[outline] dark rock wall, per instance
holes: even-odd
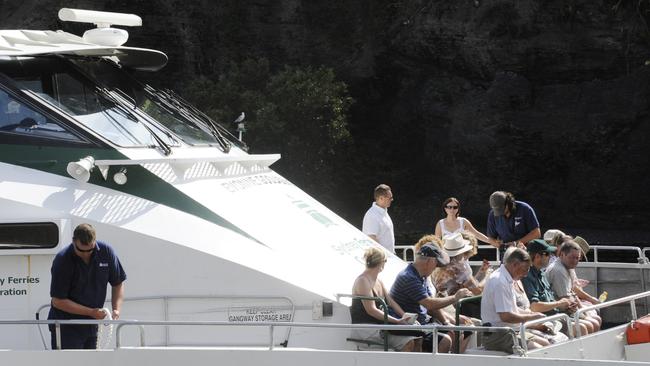
[[[650,204],[647,137],[649,128],[650,69],[645,64],[650,57],[649,0],[507,0],[401,1],[397,0],[317,1],[284,0],[174,1],[28,1],[0,1],[0,22],[4,28],[60,28],[79,34],[87,27],[60,23],[54,14],[63,6],[137,13],[143,17],[144,27],[131,29],[130,45],[161,49],[171,57],[167,69],[150,82],[179,89],[198,75],[218,74],[231,63],[265,56],[277,70],[284,65],[324,65],[334,68],[341,79],[348,83],[355,102],[350,118],[350,127],[363,164],[354,168],[337,202],[325,202],[358,225],[370,199],[372,188],[381,181],[393,186],[396,199],[392,212],[399,234],[428,231],[440,214],[440,201],[449,195],[457,196],[463,203],[463,213],[483,227],[487,210],[487,197],[494,189],[506,189],[536,207],[544,229],[552,226],[614,229],[645,229]],[[319,187],[304,187],[318,197]]]

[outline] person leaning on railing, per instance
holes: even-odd
[[[389,313],[386,319],[389,324],[408,324],[409,318],[402,309],[392,298],[377,275],[383,270],[386,262],[386,256],[384,250],[372,246],[364,254],[366,270],[355,279],[352,291],[353,296],[374,297],[382,298],[389,308]],[[385,315],[377,301],[353,298],[350,310],[352,324],[384,324]],[[421,348],[421,331],[414,335],[389,335],[388,342],[391,348],[404,352],[419,352]],[[383,344],[385,333],[376,329],[353,329],[352,334],[354,338]],[[397,314],[398,318],[390,313]]]

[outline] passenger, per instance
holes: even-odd
[[[50,289],[51,303],[48,319],[104,319],[107,314],[102,310],[106,297],[107,283],[112,285],[112,319],[119,319],[123,296],[126,275],[117,256],[109,245],[96,239],[95,229],[89,224],[80,224],[75,229],[73,235],[73,243],[59,252],[53,260],[51,271],[52,276]],[[61,325],[61,349],[95,349],[97,344],[97,325]],[[56,339],[54,325],[50,325],[52,349],[56,349]]]
[[[433,241],[421,244],[417,249],[414,261],[399,273],[391,289],[391,295],[395,300],[405,311],[418,314],[417,321],[421,324],[428,324],[432,323],[446,325],[452,325],[456,322],[453,317],[442,311],[443,308],[464,297],[470,296],[471,292],[466,289],[459,289],[454,296],[439,297],[435,296],[436,289],[431,284],[428,278],[437,266],[446,266],[449,262],[449,258],[440,247],[440,240],[434,236],[429,236]],[[438,351],[444,353],[449,352],[452,348],[452,339],[450,335],[438,332]],[[431,353],[433,344],[432,333],[426,333],[423,342],[423,351]],[[461,352],[463,352],[467,344],[467,338],[461,342]]]
[[[460,203],[458,199],[453,197],[449,197],[443,203],[442,208],[446,215],[446,217],[438,221],[435,227],[435,234],[438,238],[443,239],[447,236],[456,233],[460,233],[464,231],[470,232],[480,241],[493,245],[497,245],[497,240],[491,239],[482,233],[475,229],[471,222],[466,218],[460,216]]]
[[[548,229],[544,234],[543,238],[548,244],[557,248],[556,252],[552,254],[549,260],[549,265],[555,261],[559,255],[559,248],[563,242],[568,240],[572,240],[572,237],[557,229]]]
[[[571,240],[563,243],[559,250],[559,258],[547,269],[546,274],[548,279],[557,299],[564,298],[568,298],[572,301],[578,301],[578,308],[584,307],[578,300],[585,300],[592,304],[596,304],[600,301],[583,291],[577,284],[577,277],[575,274],[575,269],[579,263],[580,257],[582,252],[578,244]],[[587,329],[587,333],[592,333],[600,330],[601,318],[596,314],[590,311],[590,314],[584,314],[581,319],[586,320]]]
[[[543,318],[544,314],[521,309],[517,306],[514,282],[526,276],[530,266],[530,257],[527,252],[519,248],[512,248],[507,251],[502,264],[496,271],[489,276],[482,294],[481,305],[481,316],[484,326],[511,327],[515,330],[519,329],[520,324],[535,319]],[[492,332],[484,334],[483,343],[486,349],[512,353],[514,344],[511,334],[506,332]],[[526,331],[527,349],[535,349],[549,344],[546,340]]]
[[[485,261],[475,278],[469,263],[469,258],[476,254],[476,239],[471,233],[455,233],[445,237],[444,241],[443,248],[450,258],[450,264],[444,267],[439,267],[435,269],[431,277],[435,288],[440,292],[445,292],[449,295],[453,295],[461,288],[467,288],[475,295],[479,295],[482,291],[485,279],[490,263]]]
[[[526,203],[521,201],[516,201],[512,193],[501,191],[495,191],[490,197],[489,201],[491,209],[488,214],[487,227],[487,236],[492,239],[497,240],[492,246],[498,247],[502,255],[509,246],[515,246],[525,249],[525,243],[541,237],[540,225],[532,207]]]
[[[540,324],[531,325],[527,329],[527,331],[543,339],[549,343],[559,343],[568,340],[567,336],[561,332],[562,324],[558,321],[551,321]],[[522,280],[514,281],[514,286],[517,305],[522,312],[531,312],[531,304],[526,294]]]
[[[532,260],[532,265],[527,276],[522,279],[523,286],[532,311],[541,312],[547,315],[553,315],[561,312],[570,314],[574,313],[578,306],[577,301],[573,301],[568,298],[563,298],[557,299],[546,276],[545,268],[548,268],[550,256],[557,251],[556,247],[550,245],[543,240],[535,239],[528,243],[527,248]],[[580,325],[582,334],[586,334],[588,329],[588,324],[581,323]],[[564,324],[565,329],[567,324]]]
[[[409,319],[401,308],[388,293],[383,283],[378,277],[379,273],[383,271],[386,260],[385,252],[377,248],[369,248],[364,255],[366,268],[362,274],[356,278],[351,294],[358,296],[378,297],[383,298],[390,311],[387,320],[389,324],[408,324]],[[353,299],[350,309],[352,324],[384,324],[384,312],[380,307],[378,301]],[[390,348],[404,352],[421,352],[421,338],[415,336],[389,335],[388,340]],[[353,329],[354,338],[379,342],[383,342],[384,331],[372,329]],[[397,314],[400,318],[395,318],[391,313]]]
[[[391,253],[395,252],[394,248],[395,244],[393,223],[387,211],[393,200],[393,196],[390,186],[383,184],[379,184],[374,191],[374,202],[364,215],[362,227],[362,232],[374,240],[387,249]]]

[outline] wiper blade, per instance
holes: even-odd
[[[149,85],[145,85],[145,91],[156,100],[154,101],[159,103],[167,109],[171,109],[182,116],[186,120],[188,120],[197,125],[205,126],[213,136],[224,152],[229,152],[232,146],[233,141],[242,149],[247,150],[246,145],[238,141],[234,135],[217,123],[204,113],[197,109],[174,92],[170,90],[158,90]],[[230,139],[226,137],[228,135]]]
[[[96,89],[99,94],[107,99],[115,105],[117,109],[125,115],[129,119],[135,122],[139,123],[150,133],[152,137],[156,142],[162,151],[164,155],[168,156],[172,153],[172,149],[163,139],[158,136],[148,124],[144,122],[137,118],[131,110],[125,106],[124,102],[119,98],[121,97],[114,95],[118,93],[102,87],[97,86]]]

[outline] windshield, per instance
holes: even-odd
[[[183,101],[179,101],[176,96],[166,92],[158,91],[147,85],[142,84],[120,69],[112,62],[99,59],[70,59],[75,65],[86,72],[109,89],[115,89],[120,91],[133,101],[139,109],[166,127],[186,143],[192,145],[219,145],[229,150],[230,142],[234,142],[234,138],[226,139],[225,135],[230,135],[227,131],[213,122],[196,114],[194,110]]]
[[[134,147],[168,145],[178,145],[178,143],[170,134],[154,124],[147,123],[122,105],[114,98],[98,87],[63,60],[59,58],[49,57],[24,59],[19,63],[12,63],[2,70],[24,91],[61,110],[101,136],[121,147]]]

